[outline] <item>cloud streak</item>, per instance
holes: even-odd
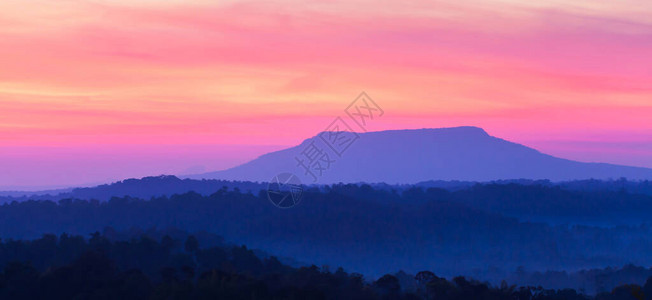
[[[11,147],[60,145],[73,148],[97,144],[203,144],[217,141],[221,144],[292,144],[320,130],[362,89],[370,93],[388,111],[384,124],[375,129],[473,125],[485,127],[490,133],[516,141],[530,142],[563,156],[553,143],[537,143],[537,138],[583,139],[601,133],[605,143],[636,131],[652,132],[652,101],[652,5],[645,1],[630,0],[616,4],[579,1],[572,6],[556,1],[535,2],[509,1],[396,1],[352,2],[334,1],[227,1],[216,4],[211,1],[8,1],[0,3],[0,142]],[[637,164],[652,167],[652,157],[632,148]],[[626,149],[613,154],[611,161],[621,161]],[[649,142],[650,136],[635,135],[631,138]]]

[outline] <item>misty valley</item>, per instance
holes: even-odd
[[[70,280],[93,280],[88,293],[109,293],[99,287],[115,284],[110,293],[123,292],[126,297],[165,291],[171,295],[214,295],[231,292],[235,298],[290,298],[294,297],[339,298],[350,292],[362,298],[413,297],[444,299],[462,299],[472,292],[499,299],[566,299],[559,294],[572,291],[577,298],[615,299],[622,290],[651,288],[652,240],[652,183],[647,181],[595,180],[557,182],[525,180],[485,182],[431,181],[412,185],[364,184],[305,185],[302,203],[286,211],[273,206],[266,195],[267,183],[180,179],[171,175],[128,180],[91,188],[77,188],[57,194],[4,195],[0,199],[0,265],[4,267],[2,295],[9,298],[34,289],[8,288],[15,276],[33,276],[32,287],[58,286],[65,295],[65,285],[81,284]],[[198,240],[197,245],[187,249],[189,235]],[[214,280],[230,282],[225,286],[214,286]],[[144,285],[131,291],[130,284]],[[83,272],[105,272],[91,276]]]

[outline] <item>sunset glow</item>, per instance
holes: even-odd
[[[0,144],[0,165],[5,168],[0,176],[0,186],[9,187],[81,184],[164,173],[182,174],[229,167],[285,145],[294,145],[324,129],[361,91],[366,91],[385,111],[382,121],[373,123],[371,130],[471,125],[484,128],[489,134],[536,148],[540,151],[565,158],[652,167],[652,2],[636,0],[614,2],[576,1],[572,5],[565,1],[476,0],[472,1],[253,1],[39,1],[7,0],[0,2]]]

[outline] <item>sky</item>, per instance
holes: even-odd
[[[223,169],[249,160],[264,153],[294,145],[324,129],[363,90],[386,111],[382,118],[370,125],[369,130],[448,127],[470,125],[484,128],[490,134],[563,158],[652,167],[652,2],[645,0],[599,1],[434,0],[422,1],[283,1],[123,0],[101,1],[61,0],[4,0],[0,2],[0,188],[38,188],[99,183],[133,177],[164,174],[186,174]]]

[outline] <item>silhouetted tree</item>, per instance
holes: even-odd
[[[196,253],[199,248],[199,243],[197,239],[194,236],[190,235],[185,242],[184,246],[186,251],[192,253]]]

